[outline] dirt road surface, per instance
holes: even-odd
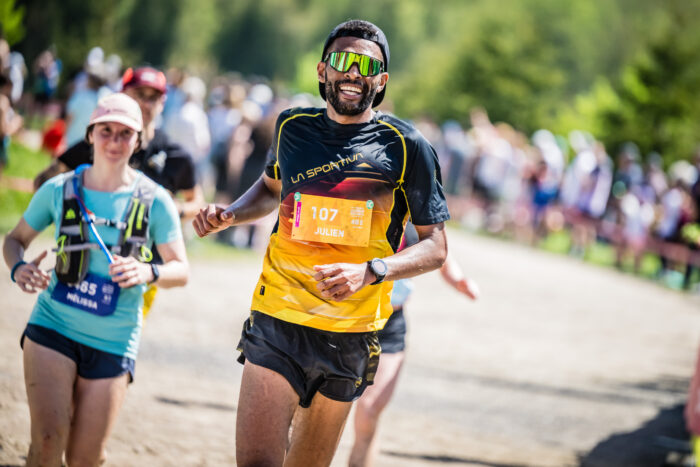
[[[700,297],[668,290],[650,282],[568,258],[452,230],[449,247],[464,269],[479,282],[483,297],[475,304],[452,291],[435,272],[416,279],[416,292],[407,306],[409,346],[405,369],[396,394],[382,419],[379,466],[428,466],[451,465],[496,466],[660,466],[666,452],[656,445],[657,436],[683,437],[681,410],[700,340]],[[160,291],[146,324],[136,376],[108,447],[108,466],[235,466],[235,422],[241,366],[236,363],[235,347],[261,265],[261,255],[251,255],[238,261],[193,261],[191,282],[185,289]],[[29,425],[18,340],[35,299],[13,285],[6,270],[0,277],[0,465],[23,465],[28,443]],[[352,439],[352,427],[349,421],[333,465],[346,466]]]

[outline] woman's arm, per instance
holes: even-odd
[[[474,280],[466,278],[461,268],[455,259],[448,253],[444,263],[440,270],[440,272],[443,278],[448,284],[461,293],[473,300],[476,300],[480,294],[477,284]]]
[[[13,279],[24,292],[30,293],[34,293],[41,289],[47,289],[50,277],[49,274],[39,268],[39,264],[47,256],[47,251],[44,251],[30,262],[23,264],[25,250],[40,232],[34,230],[22,217],[17,225],[5,238],[3,246],[3,253],[4,259],[8,267],[12,270],[14,267]],[[17,264],[21,265],[15,268]]]
[[[189,266],[186,255],[184,241],[180,239],[171,242],[157,245],[158,251],[165,264],[155,265],[159,273],[158,279],[155,283],[160,287],[167,288],[183,286],[189,281]],[[127,288],[144,283],[150,283],[154,281],[153,269],[149,263],[142,263],[131,257],[114,256],[115,262],[110,265],[109,272],[113,281],[123,288]]]
[[[189,264],[187,259],[185,245],[183,239],[179,239],[175,241],[156,246],[160,255],[165,263],[157,266],[159,270],[159,277],[156,283],[159,287],[167,288],[183,286],[187,284],[189,277]],[[150,280],[154,279],[150,270],[151,275]]]

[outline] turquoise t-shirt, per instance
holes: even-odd
[[[52,271],[49,287],[40,293],[28,323],[50,328],[75,341],[102,351],[135,359],[137,354],[142,325],[143,294],[147,287],[144,283],[130,288],[120,289],[114,313],[106,316],[100,316],[56,300],[51,296],[57,284],[56,273]],[[69,174],[61,174],[49,180],[36,192],[24,214],[25,221],[35,230],[41,231],[51,224],[59,225],[63,204],[63,184]],[[150,215],[149,228],[149,247],[174,241],[182,237],[178,213],[173,201],[165,189],[158,185]],[[144,175],[138,171],[135,181],[128,189],[116,192],[103,192],[83,188],[84,204],[98,218],[122,220],[138,178]],[[102,250],[94,249],[90,251],[88,272],[109,280],[108,261]],[[107,246],[118,243],[119,230],[113,227],[98,225],[97,230]],[[95,240],[90,232],[91,242]]]

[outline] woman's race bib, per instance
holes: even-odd
[[[350,200],[296,193],[291,238],[296,240],[366,247],[370,238],[372,210],[375,204],[370,200],[364,201]]]
[[[119,286],[110,279],[93,274],[87,274],[84,280],[80,283],[74,286],[58,281],[51,296],[55,300],[62,303],[99,316],[107,316],[113,314],[115,310],[120,291]]]

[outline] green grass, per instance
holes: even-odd
[[[9,150],[9,161],[3,172],[2,177],[14,177],[31,179],[48,165],[51,160],[48,154],[42,151],[35,151],[15,143],[11,143]],[[33,194],[15,190],[8,188],[4,182],[0,186],[0,233],[6,233],[14,227],[20,218],[27,206]]]
[[[4,171],[3,175],[33,179],[38,173],[49,165],[51,161],[50,155],[43,151],[34,151],[20,144],[12,143],[9,149],[9,162]]]
[[[616,250],[612,245],[598,241],[590,245],[585,255],[585,261],[597,265],[609,267],[615,267],[616,261]],[[539,247],[547,251],[560,254],[567,254],[571,246],[571,240],[569,232],[562,230],[551,234],[546,238],[541,241]],[[641,259],[639,274],[644,277],[654,278],[661,265],[658,256],[647,253]],[[634,259],[629,255],[624,255],[622,263],[622,270],[626,272],[634,272]]]
[[[32,194],[9,189],[4,187],[0,187],[0,233],[4,234],[10,231],[16,225],[30,201]]]
[[[256,251],[236,248],[214,241],[214,237],[209,237],[202,239],[195,237],[187,240],[186,244],[188,257],[191,260],[214,261],[230,262],[235,261],[260,261],[260,253]]]
[[[555,232],[547,236],[547,237],[540,241],[539,247],[545,250],[553,253],[566,254],[570,250],[571,244],[571,239],[569,233],[563,230],[561,231]]]
[[[597,241],[589,246],[583,259],[585,262],[599,266],[612,268],[616,267],[616,251],[613,245],[599,241]],[[568,231],[562,230],[550,234],[539,242],[537,248],[556,254],[569,254],[571,246],[571,237]],[[655,280],[659,279],[659,273],[661,269],[661,260],[656,254],[646,253],[642,258],[637,276],[648,279]],[[663,279],[663,283],[670,288],[678,290],[682,289],[682,273],[671,271]],[[634,275],[634,259],[630,254],[626,254],[622,260],[621,271]],[[514,240],[503,235],[493,235],[482,232],[476,232],[477,235],[485,235],[491,238],[501,239],[505,241],[512,241]],[[450,228],[472,231],[455,222],[449,222]],[[700,272],[695,271],[691,279],[691,284],[697,284],[700,279]]]

